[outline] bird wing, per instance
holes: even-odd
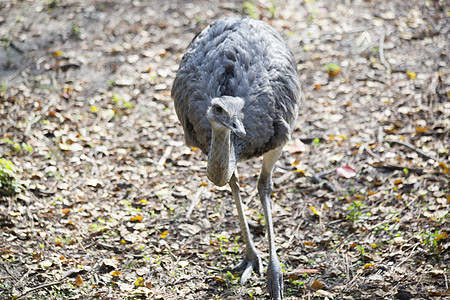
[[[242,159],[258,156],[287,142],[294,125],[298,110],[299,94],[299,84],[295,61],[286,43],[278,33],[266,23],[248,18],[231,18],[216,21],[197,35],[190,44],[180,64],[172,89],[176,112],[184,130],[187,145],[201,148],[203,152],[208,153],[211,134],[210,124],[206,118],[206,113],[212,98],[226,95],[240,97],[246,101],[243,122],[247,132],[245,139],[233,136],[234,142],[238,147]]]

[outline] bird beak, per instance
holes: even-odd
[[[233,116],[230,128],[236,135],[242,138],[243,138],[246,136],[246,132],[242,122],[237,116]]]

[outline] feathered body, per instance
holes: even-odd
[[[286,143],[290,137],[298,111],[300,96],[298,77],[295,60],[283,38],[270,26],[266,23],[248,18],[230,18],[216,21],[208,26],[193,39],[183,57],[172,88],[176,112],[184,130],[187,145],[200,148],[204,153],[209,154],[211,143],[211,125],[206,116],[211,100],[223,96],[241,97],[245,102],[242,121],[247,134],[243,138],[231,133],[230,139],[233,146],[234,155],[237,160],[244,160],[261,155]]]
[[[281,300],[283,296],[283,282],[282,269],[276,253],[270,198],[272,190],[272,173],[283,146],[289,140],[296,118],[301,95],[295,61],[286,43],[274,29],[265,23],[247,18],[231,18],[217,21],[207,27],[192,40],[182,60],[172,90],[176,112],[184,130],[187,145],[198,147],[208,155],[207,176],[215,184],[219,186],[229,184],[235,201],[242,232],[246,247],[244,259],[232,271],[242,271],[241,284],[245,283],[253,271],[259,273],[263,270],[261,256],[255,248],[246,219],[237,181],[236,168],[237,162],[257,156],[264,155],[258,185],[258,190],[265,214],[269,243],[269,263],[267,268],[268,284],[271,300]]]

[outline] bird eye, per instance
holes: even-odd
[[[221,113],[223,112],[223,108],[220,106],[217,105],[215,106],[214,107],[215,112],[220,114]]]

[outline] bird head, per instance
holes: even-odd
[[[237,97],[225,96],[220,97],[212,99],[211,104],[207,111],[207,118],[213,128],[218,129],[229,129],[238,136],[242,138],[246,137],[246,132],[243,123],[243,110],[245,102],[242,98]]]

